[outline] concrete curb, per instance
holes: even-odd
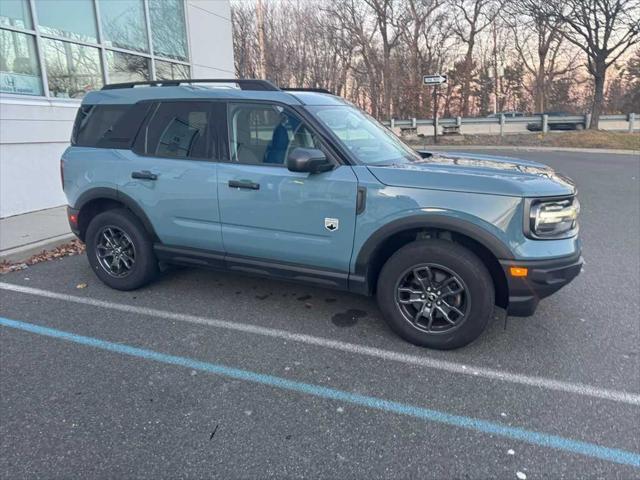
[[[523,151],[551,151],[585,153],[614,154],[635,155],[640,155],[640,150],[607,149],[589,148],[552,147],[528,146],[492,146],[470,145],[428,145],[425,147],[418,147],[423,150],[454,150],[458,151],[469,150],[500,150]],[[412,148],[419,148],[413,145]]]
[[[0,251],[0,261],[5,261],[13,263],[18,263],[26,260],[32,256],[40,253],[45,250],[50,250],[66,243],[76,238],[74,234],[68,233],[24,245],[17,247]]]

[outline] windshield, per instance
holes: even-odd
[[[405,163],[420,160],[420,156],[398,139],[398,137],[370,116],[355,107],[344,105],[346,106],[307,106],[308,110],[334,133],[348,150],[362,163],[372,165],[382,165],[398,163]]]

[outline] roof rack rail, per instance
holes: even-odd
[[[308,88],[300,87],[284,87],[280,90],[287,91],[314,92],[318,93],[333,94],[332,92],[326,89],[322,88],[318,88],[312,87]]]
[[[133,88],[137,86],[157,86],[161,87],[168,86],[179,86],[182,84],[205,83],[235,83],[243,90],[274,91],[279,91],[280,89],[268,80],[248,79],[180,79],[178,80],[166,80],[146,81],[108,84],[102,87],[102,90],[122,89],[127,88]]]

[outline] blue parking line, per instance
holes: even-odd
[[[450,414],[440,411],[340,390],[216,364],[111,342],[64,331],[0,317],[0,325],[16,329],[134,357],[141,358],[202,371],[218,375],[329,399],[336,400],[382,411],[409,416],[429,421],[467,429],[474,431],[521,441],[538,446],[547,447],[640,468],[640,454],[628,451],[600,446],[595,444],[510,426],[471,417]]]

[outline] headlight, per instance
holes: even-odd
[[[549,200],[533,200],[528,203],[528,214],[527,218],[528,222],[525,226],[525,232],[534,238],[546,239],[565,238],[576,234],[578,227],[577,219],[580,211],[580,205],[577,197],[566,198]]]

